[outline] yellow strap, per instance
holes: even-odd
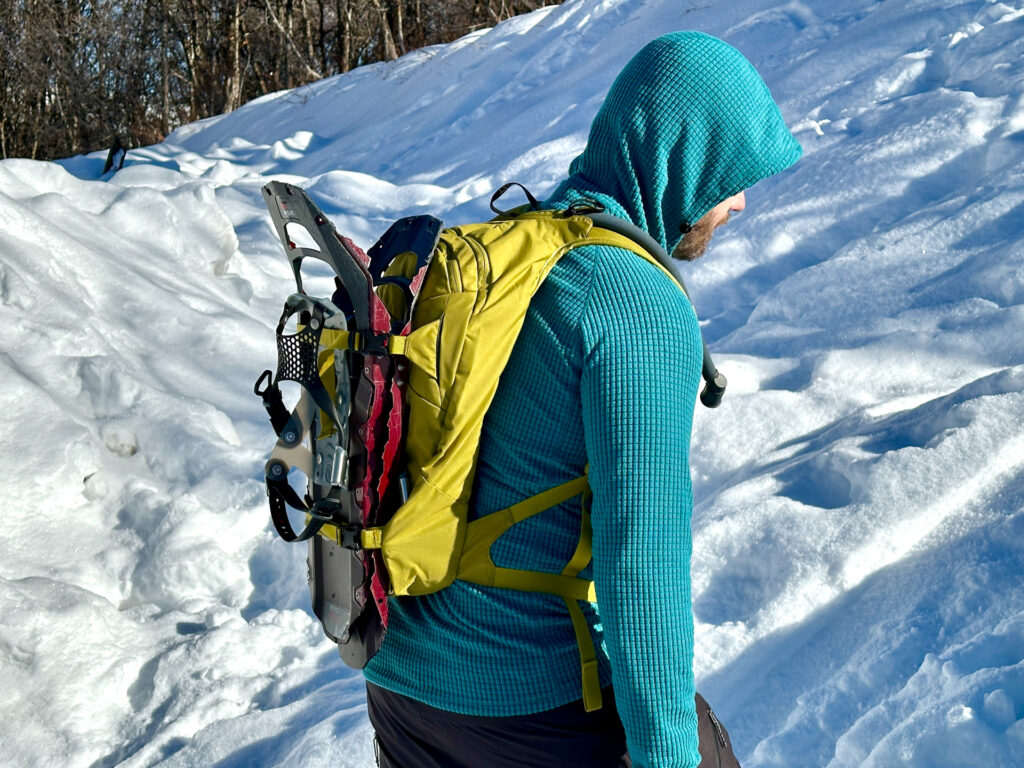
[[[577,602],[566,598],[565,603],[572,620],[580,657],[583,701],[586,712],[590,712],[602,708],[602,699],[596,650],[590,632],[588,624],[582,610]]]
[[[326,523],[318,530],[318,535],[326,539],[335,543],[341,547],[345,547],[345,542],[340,530],[338,527],[330,523]],[[360,532],[362,541],[366,541],[367,529]],[[306,518],[307,525],[312,518],[307,513]],[[371,530],[380,530],[378,529],[368,529]]]
[[[468,527],[465,549],[481,547],[488,551],[495,541],[515,524],[542,512],[586,491],[588,487],[587,474],[579,477],[524,500],[510,507],[485,516],[471,522]]]
[[[349,346],[349,338],[350,334],[347,330],[343,330],[328,328],[324,328],[321,333],[320,340],[321,347],[327,349],[347,349]]]
[[[563,598],[572,620],[580,656],[583,698],[586,712],[601,708],[602,702],[596,652],[586,619],[578,601],[596,602],[596,594],[593,582],[576,577],[591,560],[592,528],[586,505],[589,495],[587,474],[579,477],[529,498],[517,504],[473,521],[468,526],[457,578],[486,586],[555,595]],[[573,556],[561,574],[497,567],[490,556],[490,548],[499,537],[514,525],[577,495],[583,496],[580,538]],[[381,549],[383,542],[383,528],[366,528],[361,533],[361,543],[364,549]]]
[[[326,328],[321,332],[320,344],[323,349],[350,349],[350,343],[352,348],[359,349],[363,341],[361,332],[351,332],[344,330]],[[393,335],[388,338],[387,350],[391,354],[406,355],[410,337],[397,335]]]
[[[513,522],[517,523],[555,506],[573,497],[584,493],[588,488],[588,479],[586,474],[531,497],[506,509]]]
[[[573,600],[597,601],[593,582],[569,576],[544,572],[497,567],[493,567],[489,577],[484,579],[465,579],[461,574],[459,578],[486,586],[491,586],[529,592],[537,592],[550,594]]]
[[[571,559],[561,573],[566,576],[577,576],[586,566],[590,562],[592,555],[592,532],[590,515],[584,505],[581,517],[581,527],[580,536],[576,551]]]
[[[581,663],[582,698],[587,713],[601,708],[602,700],[596,653],[586,620],[578,602],[563,596],[572,619]],[[589,488],[584,492],[582,501],[580,537],[575,553],[562,572],[563,576],[576,577],[590,561],[592,554],[592,529],[590,515],[588,508]],[[590,587],[587,599],[590,603],[596,601],[596,593],[593,582],[588,582]]]
[[[484,558],[489,561],[489,549],[498,538],[515,524],[557,505],[575,496],[588,492],[587,476],[583,475],[579,477],[543,492],[507,508],[470,522],[463,551],[474,550],[482,551]],[[382,528],[366,528],[362,534],[364,548],[382,548]],[[575,563],[581,552],[579,547],[571,562]],[[589,517],[587,523],[588,538],[586,546],[589,551]],[[481,559],[477,556],[470,556],[467,560]],[[577,569],[576,574],[587,564],[585,560],[582,566]]]
[[[408,336],[394,335],[390,337],[388,344],[388,350],[390,354],[399,355],[406,355],[408,340]]]
[[[602,702],[596,652],[585,616],[578,601],[596,602],[594,582],[576,578],[591,560],[592,532],[590,517],[587,507],[589,488],[586,473],[580,477],[525,500],[513,506],[474,521],[469,525],[458,578],[487,586],[557,595],[563,598],[571,617],[580,657],[582,690],[585,709],[589,712],[601,708]],[[561,574],[497,567],[490,556],[490,548],[497,539],[514,525],[577,495],[583,496],[580,535],[576,550]]]

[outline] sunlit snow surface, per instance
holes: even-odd
[[[744,766],[1022,766],[1024,758],[1024,2],[836,2],[572,0],[456,41],[251,103],[234,113],[181,128],[163,144],[131,152],[125,169],[100,182],[103,154],[56,163],[0,162],[0,302],[3,526],[0,530],[0,763],[19,766],[371,766],[373,759],[360,675],[344,667],[308,610],[303,547],[281,543],[268,525],[260,474],[273,436],[251,384],[274,361],[273,326],[293,283],[258,192],[271,177],[304,185],[342,230],[366,246],[397,216],[431,211],[453,224],[485,218],[489,193],[506,180],[521,180],[542,196],[564,175],[614,74],[650,37],[683,27],[705,30],[738,46],[764,74],[807,153],[796,169],[757,186],[705,260],[686,268],[705,333],[732,385],[719,411],[698,409],[692,454],[696,498],[694,568],[698,684],[731,730]]]

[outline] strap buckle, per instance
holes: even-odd
[[[365,355],[374,355],[381,356],[389,354],[389,344],[392,337],[388,333],[380,334],[367,331],[357,331],[349,335],[349,348]]]
[[[310,504],[305,511],[310,517],[323,523],[329,523],[337,525],[334,521],[339,505],[336,501],[329,499],[321,499]]]
[[[606,209],[604,205],[596,201],[589,199],[585,199],[571,203],[565,211],[565,216],[575,216],[592,214],[597,213],[603,213]]]
[[[353,551],[359,551],[363,549],[361,538],[361,534],[364,528],[361,524],[342,522],[338,520],[336,515],[340,508],[339,502],[329,499],[322,499],[312,503],[306,511],[313,521],[328,524],[337,530],[337,543],[344,548]]]
[[[338,532],[339,538],[338,543],[344,548],[353,551],[359,551],[363,549],[361,538],[361,533],[364,527],[359,524],[343,524],[333,523]]]

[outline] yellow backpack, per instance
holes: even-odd
[[[586,474],[508,508],[469,522],[469,508],[482,425],[534,294],[555,265],[569,250],[586,245],[606,245],[630,250],[679,280],[667,265],[635,241],[641,236],[613,231],[631,226],[581,207],[563,211],[518,210],[501,214],[489,222],[444,229],[436,238],[419,236],[437,220],[404,219],[405,236],[387,236],[365,256],[349,241],[339,237],[313,203],[296,187],[274,183],[267,186],[271,213],[288,251],[296,250],[287,233],[288,224],[301,224],[314,235],[321,252],[301,254],[329,261],[343,283],[358,271],[340,263],[347,257],[365,264],[369,288],[365,318],[356,307],[340,309],[335,301],[290,297],[285,313],[303,312],[303,330],[283,343],[279,324],[279,368],[276,380],[260,392],[267,404],[283,378],[303,384],[303,399],[288,421],[310,447],[279,439],[266,471],[273,517],[283,538],[310,539],[310,583],[315,610],[347,662],[361,668],[379,647],[387,621],[386,595],[425,595],[439,590],[459,579],[486,586],[552,594],[563,598],[573,623],[580,653],[584,703],[588,711],[601,706],[596,654],[579,601],[595,601],[593,583],[577,577],[592,559]],[[491,560],[490,547],[513,525],[578,495],[583,501],[583,521],[576,552],[559,574],[502,568]],[[308,357],[314,347],[317,377],[281,367],[281,357],[296,358],[294,339],[303,335]],[[299,468],[310,480],[305,499],[281,485],[281,461],[288,469]],[[349,472],[334,472],[335,487],[325,487],[326,475],[312,467],[318,456],[340,455]],[[281,501],[308,513],[304,533],[292,532]],[[393,443],[396,429],[405,440],[389,461],[373,462],[374,453]],[[382,330],[378,306],[376,330],[373,309],[378,302],[386,311],[387,331]],[[724,389],[724,378],[711,368],[709,385]],[[275,428],[284,422],[284,411],[278,407]],[[374,379],[375,401],[365,395]],[[369,610],[371,594],[379,610]]]

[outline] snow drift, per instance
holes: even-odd
[[[344,668],[307,608],[302,549],[279,542],[268,525],[260,474],[272,437],[251,383],[274,359],[273,326],[292,280],[260,200],[259,187],[273,177],[305,186],[341,229],[368,246],[394,217],[429,211],[453,224],[485,217],[492,189],[514,178],[542,196],[562,177],[615,73],[646,40],[673,29],[699,28],[737,45],[761,70],[807,153],[797,168],[751,189],[748,208],[687,273],[707,340],[732,385],[719,411],[698,410],[693,449],[696,500],[694,570],[698,685],[731,729],[744,766],[1024,766],[1024,245],[1024,9],[1020,2],[841,0],[831,4],[750,0],[712,5],[634,0],[571,0],[440,46],[252,102],[233,113],[180,128],[162,144],[130,152],[124,169],[100,181],[102,154],[53,163],[0,162],[0,330],[4,451],[0,461],[7,522],[0,533],[0,666],[10,694],[0,704],[0,742],[10,764],[88,766],[370,766],[373,760],[359,674]]]

